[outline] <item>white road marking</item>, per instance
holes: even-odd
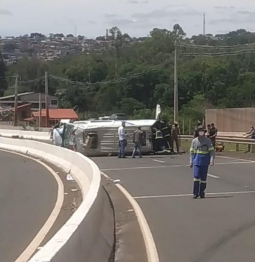
[[[143,199],[160,198],[166,198],[183,197],[189,197],[194,195],[192,194],[177,194],[175,195],[163,195],[147,196],[138,196],[133,198],[136,199]],[[206,193],[206,195],[224,195],[229,195],[246,194],[254,194],[255,192],[255,191],[240,191],[238,192],[224,192],[210,193]]]
[[[239,162],[229,162],[215,163],[215,165],[226,165],[241,164],[250,164],[255,163],[255,162],[247,161],[241,161],[243,162],[237,161]]]
[[[1,151],[2,151],[22,156],[23,157],[30,159],[37,162],[46,168],[54,177],[55,178],[58,185],[57,200],[53,209],[48,219],[43,226],[29,245],[23,252],[15,261],[16,262],[21,262],[28,261],[28,260],[37,249],[48,233],[55,222],[60,212],[63,205],[64,199],[64,186],[61,179],[60,178],[53,169],[41,161],[26,155],[19,153],[11,151],[1,149]]]
[[[165,163],[165,161],[154,159],[153,160],[153,161],[161,163]]]
[[[137,202],[124,187],[119,184],[116,184],[116,186],[124,195],[128,200],[132,206],[133,209],[137,217],[138,221],[140,227],[142,232],[143,238],[145,244],[148,261],[149,262],[159,262],[159,258],[155,242],[152,234],[146,219],[142,211],[142,210]],[[111,179],[106,174],[102,173],[107,179]]]
[[[207,175],[212,178],[219,179],[220,177],[215,175],[209,174]]]
[[[249,160],[247,159],[235,158],[224,156],[216,156],[216,158],[221,158],[235,160],[249,162],[251,163],[255,163],[255,161]]]
[[[130,170],[148,169],[169,168],[173,168],[184,167],[189,167],[189,165],[184,165],[178,164],[180,165],[172,165],[164,166],[166,165],[158,166],[150,166],[134,167],[114,168],[100,169],[103,171],[113,171]],[[245,162],[230,162],[216,163],[213,165],[226,165],[243,164],[248,164],[255,163],[255,161],[247,161]]]
[[[145,167],[136,167],[120,168],[113,168],[105,169],[101,169],[101,171],[113,171],[128,170],[132,170],[147,169],[154,169],[161,168],[165,168],[168,166],[147,166]]]

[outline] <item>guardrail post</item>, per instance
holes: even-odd
[[[240,144],[236,143],[236,151],[239,151],[239,145]]]
[[[254,153],[255,153],[255,145],[253,143],[251,146],[251,152]]]

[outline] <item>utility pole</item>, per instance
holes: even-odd
[[[205,36],[206,31],[205,30],[206,23],[205,14],[203,16],[203,35]]]
[[[42,112],[42,95],[43,94],[39,93],[39,120],[38,127],[40,130],[41,126]]]
[[[175,45],[174,60],[174,121],[178,121],[178,84],[177,67],[177,41],[175,41]]]
[[[18,118],[18,111],[17,113],[18,107],[18,77],[20,76],[16,75],[15,78],[15,97],[14,112],[14,126],[17,126]]]
[[[117,56],[116,41],[117,37],[117,33],[115,30],[114,35],[114,42],[115,56],[115,81],[117,78],[118,65]]]
[[[50,126],[49,125],[49,108],[48,93],[48,72],[45,72],[45,102],[46,118],[46,127]]]

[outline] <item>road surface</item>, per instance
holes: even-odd
[[[153,234],[161,262],[227,262],[254,261],[255,253],[254,245],[255,225],[255,210],[254,206],[255,200],[255,162],[218,156],[215,161],[215,166],[209,169],[208,186],[206,199],[192,199],[192,188],[193,180],[192,171],[188,166],[188,154],[180,156],[146,156],[141,159],[118,159],[114,157],[93,158],[103,172],[113,179],[120,179],[120,183],[125,187],[138,202],[142,209]]]
[[[55,205],[57,197],[58,186],[56,181],[52,174],[44,167],[35,161],[13,154],[0,151],[1,168],[0,171],[0,261],[7,262],[14,262],[27,247],[43,226],[50,215]]]

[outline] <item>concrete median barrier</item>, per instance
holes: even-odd
[[[0,135],[4,137],[23,138],[27,139],[42,140],[50,140],[50,133],[48,132],[32,131],[20,130],[16,130],[0,129]]]
[[[81,189],[83,197],[83,201],[77,210],[61,229],[55,235],[52,239],[29,260],[29,262],[94,262],[98,261],[103,262],[108,262],[114,243],[114,215],[107,196],[101,185],[101,177],[99,169],[95,163],[83,155],[64,148],[53,146],[52,145],[30,140],[14,139],[0,137],[0,148],[23,153],[45,160],[61,168],[67,173],[71,174],[75,178]]]

